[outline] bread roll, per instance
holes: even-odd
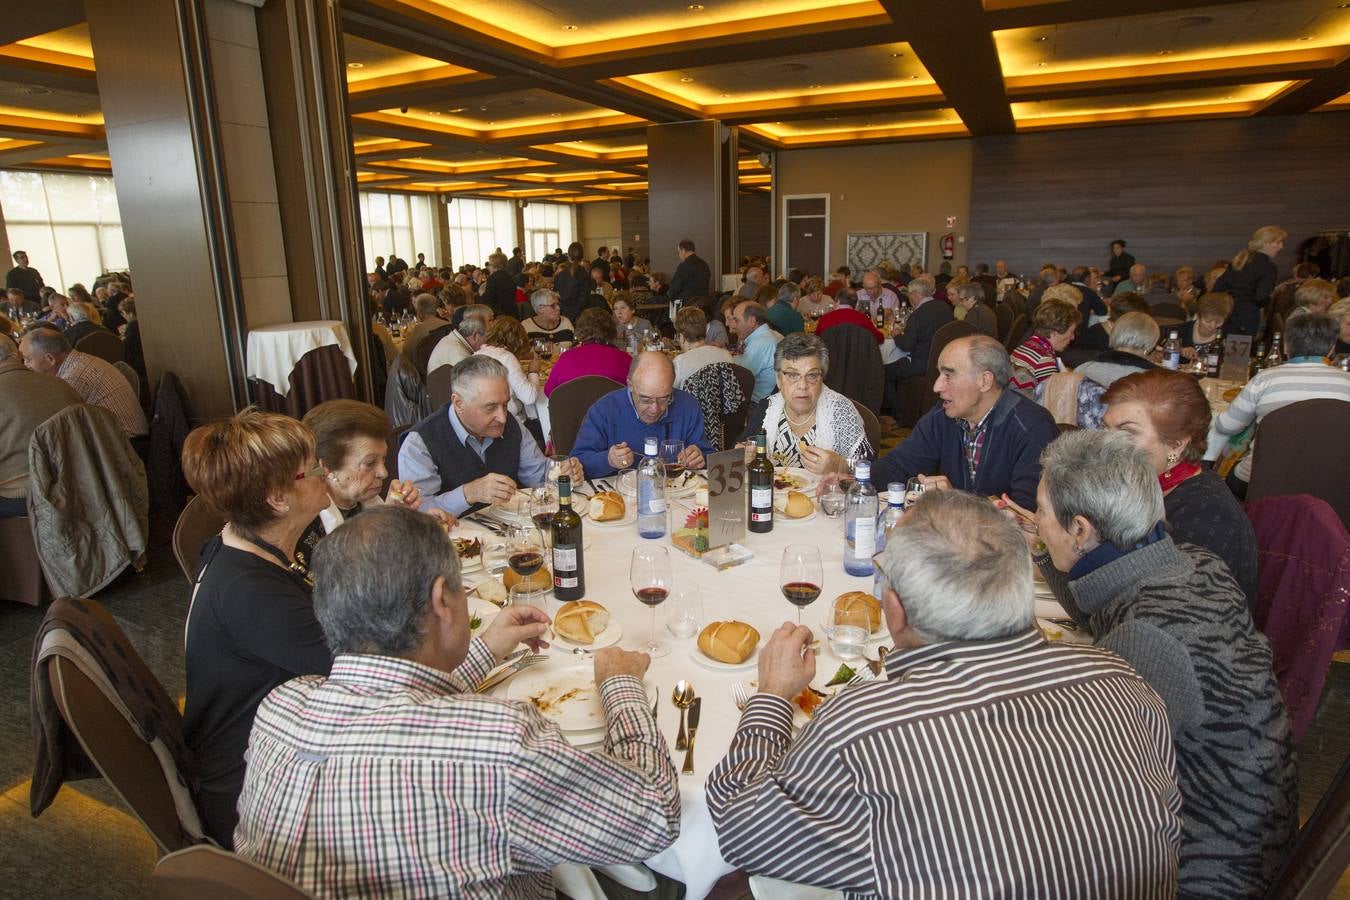
[[[527,579],[519,575],[509,568],[503,572],[503,583],[508,592],[513,586],[527,581],[534,587],[542,591],[552,590],[553,584],[552,574],[547,566],[543,566]]]
[[[594,642],[595,638],[607,628],[611,613],[602,605],[585,599],[564,603],[555,617],[553,625],[556,632],[570,642],[581,645],[588,645]]]
[[[735,620],[714,622],[705,627],[698,637],[698,647],[703,654],[714,660],[733,665],[745,662],[753,653],[758,643],[760,636],[756,629],[745,623]]]
[[[881,609],[879,601],[869,593],[858,591],[850,591],[839,596],[834,603],[834,624],[861,627],[872,633],[878,629],[881,623]]]
[[[507,603],[508,597],[506,588],[499,582],[494,579],[489,579],[479,584],[475,590],[479,597],[498,606],[503,606]]]
[[[626,510],[625,501],[619,493],[612,491],[603,491],[595,494],[591,501],[589,515],[593,521],[603,521],[620,520],[625,516]]]
[[[814,509],[812,501],[803,493],[796,491],[788,491],[783,512],[787,518],[802,518],[810,515]]]

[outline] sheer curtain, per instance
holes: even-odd
[[[12,252],[22,250],[28,253],[30,264],[41,272],[45,283],[64,293],[73,283],[82,282],[87,288],[102,272],[127,270],[128,262],[112,177],[77,174],[0,171],[0,206],[3,210],[8,242]],[[3,260],[7,270],[13,261]]]
[[[499,247],[509,256],[515,240],[514,216],[511,201],[459,197],[453,199],[448,207],[450,246],[454,267],[470,264],[482,267],[492,252]]]
[[[526,259],[537,261],[557,249],[565,250],[575,238],[575,211],[572,205],[531,201],[524,209],[524,226]]]
[[[429,196],[364,191],[359,193],[359,202],[366,270],[374,272],[376,256],[387,258],[392,251],[405,261],[414,262],[418,252],[425,254],[427,264],[438,265],[433,226],[437,198]]]

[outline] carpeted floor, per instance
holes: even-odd
[[[28,795],[33,754],[28,722],[28,688],[32,638],[42,617],[42,610],[10,605],[0,607],[0,752],[0,868],[0,896],[110,898],[145,896],[147,878],[155,862],[154,844],[102,781],[79,782],[64,788],[53,805],[36,821],[29,816]],[[174,698],[183,694],[182,627],[187,605],[187,584],[167,547],[157,549],[143,574],[125,576],[98,597],[112,612]],[[1317,720],[1300,747],[1299,767],[1301,808],[1306,818],[1350,751],[1350,663],[1334,664]],[[1333,897],[1350,900],[1350,876],[1346,876]],[[661,896],[676,896],[678,886],[667,885]]]

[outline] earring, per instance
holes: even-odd
[[[1179,459],[1178,454],[1174,451],[1169,451],[1166,458],[1169,467],[1175,465]]]

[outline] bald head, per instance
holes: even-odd
[[[650,424],[660,420],[665,414],[673,399],[675,372],[673,362],[664,353],[657,351],[645,351],[635,357],[630,368],[628,383],[634,406],[641,420]]]

